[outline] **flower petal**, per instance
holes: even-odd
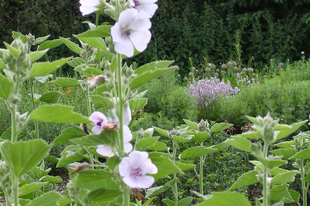
[[[132,118],[132,116],[131,111],[129,106],[125,107],[124,106],[123,113],[123,123],[124,125],[128,125],[130,122]]]
[[[150,29],[152,25],[150,20],[146,15],[145,13],[139,13],[136,18],[132,21],[130,23],[129,28],[133,30],[137,30],[141,31],[148,30]]]
[[[138,15],[138,11],[135,9],[127,9],[123,11],[122,11],[119,16],[118,23],[119,23],[121,28],[126,28],[133,19]]]
[[[123,157],[119,165],[119,172],[122,177],[126,176],[130,176],[132,172],[132,170],[129,158],[128,157],[124,157],[124,159]]]
[[[138,12],[145,12],[148,17],[148,18],[152,18],[153,17],[155,13],[158,8],[158,5],[156,4],[142,4],[136,7],[136,9],[140,11]]]
[[[136,177],[136,179],[137,187],[135,188],[147,188],[151,187],[151,186],[155,181],[155,179],[151,176],[140,176]]]
[[[97,6],[101,4],[100,1],[101,0],[80,0],[79,3],[83,6]]]
[[[134,151],[129,154],[129,158],[131,163],[132,168],[136,169],[143,165],[146,160],[148,159],[148,154],[147,152],[135,151]]]
[[[93,122],[94,123],[96,123],[102,120],[105,125],[107,123],[107,119],[105,115],[103,113],[96,111],[94,112],[93,112],[89,118],[89,120]]]
[[[142,169],[142,175],[149,174],[156,174],[158,172],[158,168],[152,163],[151,159],[147,159],[140,168]]]
[[[81,12],[83,16],[88,15],[98,10],[99,9],[95,7],[81,6],[80,7],[80,12]]]
[[[144,51],[147,47],[147,45],[149,42],[151,38],[151,32],[148,30],[144,31],[136,31],[132,32],[130,36],[130,40],[131,40],[135,48],[140,52]]]
[[[117,42],[115,42],[114,49],[117,53],[122,54],[128,57],[132,57],[134,53],[134,48],[131,42],[126,36],[122,36],[121,40]],[[113,39],[113,36],[112,37]]]
[[[113,150],[111,146],[102,145],[98,145],[97,149],[96,150],[97,153],[103,156],[110,157],[111,157],[115,156],[115,152],[114,154]]]
[[[124,143],[128,143],[131,139],[132,141],[132,134],[128,126],[127,125],[123,125],[123,135]]]
[[[111,28],[111,35],[114,43],[115,42],[121,41],[122,37],[122,33],[120,25],[117,21]]]
[[[132,151],[133,147],[131,143],[124,143],[124,152],[126,153],[130,153]]]
[[[92,133],[96,135],[100,134],[103,130],[103,128],[99,126],[97,126],[95,125],[92,129]]]

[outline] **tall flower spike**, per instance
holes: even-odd
[[[80,10],[83,16],[88,15],[98,10],[100,8],[98,8],[101,3],[100,0],[81,0],[79,1],[81,5],[80,8]]]
[[[119,172],[122,177],[125,184],[129,186],[131,188],[149,188],[153,184],[155,180],[152,176],[146,176],[146,174],[156,174],[158,171],[157,167],[152,163],[151,159],[148,158],[148,153],[146,152],[134,151],[129,154],[129,157],[123,157],[119,165]]]
[[[118,21],[114,25],[111,29],[111,35],[114,43],[114,47],[115,51],[128,57],[132,57],[134,53],[134,47],[137,51],[141,52],[145,50],[151,38],[151,33],[149,30],[151,27],[151,23],[147,15],[143,12],[139,12],[135,9],[126,9],[120,13]]]
[[[153,17],[154,14],[158,8],[158,5],[156,4],[157,0],[129,0],[130,5],[131,7],[136,9],[140,12],[145,12],[146,14],[149,18]]]

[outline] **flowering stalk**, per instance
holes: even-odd
[[[200,159],[200,172],[199,176],[200,188],[200,192],[203,196],[203,170],[204,160],[204,156],[201,156]],[[203,146],[203,142],[201,142],[200,146],[204,147]]]
[[[178,190],[177,179],[177,175],[178,174],[174,173],[174,181],[175,179],[173,192],[174,194],[174,205],[178,205]],[[174,138],[173,140],[173,161],[175,161],[176,157],[176,151],[178,147],[178,143]]]
[[[32,109],[34,110],[36,109],[34,95],[34,87],[33,80],[31,77],[29,80],[30,87],[31,101],[32,105]],[[38,121],[36,121],[34,122],[35,126],[35,138],[38,139],[39,139],[39,130]]]
[[[268,167],[264,166],[263,167],[263,206],[268,206],[269,198],[269,191],[268,174]],[[268,150],[268,146],[269,146],[266,141],[264,144],[263,151],[263,158],[267,158]]]

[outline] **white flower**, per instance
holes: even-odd
[[[99,8],[97,7],[101,4],[100,0],[81,0],[79,1],[81,5],[80,8],[80,10],[83,16],[88,15],[98,10]]]
[[[132,134],[128,126],[128,125],[131,120],[131,112],[129,106],[127,107],[125,107],[123,111],[123,138],[124,148],[124,152],[127,153],[131,152],[133,148],[132,144],[130,142],[132,139]],[[110,157],[117,155],[118,155],[117,149],[115,147],[107,145],[98,145],[97,149],[96,150],[97,153],[103,156]],[[112,112],[114,115],[114,122],[118,124],[119,120],[118,116],[116,114],[115,109],[113,109]]]
[[[157,167],[152,163],[151,159],[148,158],[148,153],[146,152],[134,151],[129,154],[129,157],[123,157],[119,165],[119,172],[122,177],[125,184],[129,186],[131,188],[148,188],[153,184],[155,180],[152,176],[146,176],[146,174],[156,174],[158,171]]]
[[[151,18],[154,14],[156,11],[158,7],[157,3],[156,5],[157,0],[129,0],[130,5],[131,7],[136,9],[140,12],[145,12],[148,17]]]
[[[137,51],[141,52],[145,50],[151,38],[151,33],[149,30],[151,27],[151,23],[149,19],[144,12],[139,12],[135,9],[126,9],[120,13],[118,21],[111,29],[111,35],[114,43],[114,47],[115,51],[128,57],[132,57],[134,53],[134,47]]]
[[[96,134],[100,134],[103,130],[104,124],[105,126],[108,122],[107,118],[103,113],[95,111],[96,112],[93,112],[89,118],[89,120],[93,122],[94,127],[92,129],[92,133],[98,135]]]

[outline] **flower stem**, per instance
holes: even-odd
[[[174,173],[174,181],[175,179],[173,192],[174,194],[174,205],[177,206],[178,204],[178,184],[177,175],[178,174]],[[176,156],[176,152],[178,145],[177,141],[173,139],[173,161],[175,161]]]
[[[32,109],[35,110],[36,108],[35,104],[34,91],[34,87],[33,80],[31,77],[29,80],[30,89],[31,97]],[[39,139],[39,130],[38,121],[34,121],[35,125],[35,138],[38,139]]]
[[[117,78],[118,86],[117,84],[118,94],[118,105],[119,115],[118,113],[119,119],[119,135],[120,143],[119,147],[121,156],[122,156],[124,152],[124,148],[123,131],[123,113],[124,105],[122,91],[122,68],[121,64],[122,60],[120,53],[116,55],[117,61]]]
[[[306,183],[304,179],[305,178],[304,167],[304,161],[305,160],[301,159],[300,170],[301,179],[302,183],[302,187],[303,201],[303,206],[307,206],[307,190]]]
[[[18,178],[14,173],[10,174],[12,175],[12,184],[13,198],[14,206],[18,206],[19,205],[18,192]]]
[[[16,115],[17,110],[16,109],[16,105],[12,105],[11,110],[11,142],[16,142],[17,140],[17,130]]]
[[[268,167],[264,166],[263,167],[263,206],[268,206],[269,200],[269,191],[268,174]],[[265,141],[263,149],[263,158],[267,158],[268,150],[268,146],[269,146]]]
[[[201,156],[200,159],[200,172],[199,176],[200,188],[200,192],[203,196],[203,168],[204,160],[204,156]],[[203,142],[202,141],[201,146],[203,146]]]

